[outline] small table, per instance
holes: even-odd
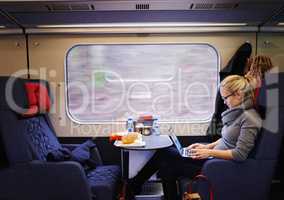
[[[155,150],[169,147],[173,144],[169,136],[167,135],[151,135],[149,136],[142,136],[143,141],[145,141],[145,146],[141,147],[124,147],[126,146],[121,147],[121,157],[122,163],[121,161],[122,167],[122,171],[123,179],[126,180],[128,179],[129,175],[129,151],[144,151]]]

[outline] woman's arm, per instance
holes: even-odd
[[[247,159],[248,155],[253,148],[254,147],[256,138],[261,126],[261,120],[257,113],[251,111],[242,116],[241,126],[239,131],[240,131],[236,145],[234,148],[226,150],[220,150],[214,149],[214,148],[220,139],[213,143],[209,144],[208,143],[208,147],[213,147],[213,149],[204,149],[206,148],[200,149],[196,148],[191,150],[194,159],[204,159],[212,156],[212,157],[224,159],[232,159],[238,161],[243,161]]]
[[[217,140],[217,141],[207,144],[195,143],[187,147],[189,149],[213,149],[218,143],[220,139]]]
[[[232,150],[224,150],[206,149],[192,149],[191,153],[192,155],[191,157],[194,159],[205,159],[209,157],[213,157],[218,158],[229,160],[233,159]]]
[[[219,158],[229,160],[233,159],[232,151],[230,150],[217,150],[213,149],[209,151],[209,156],[216,157],[214,158]]]
[[[217,140],[216,141],[206,145],[208,148],[208,149],[212,149],[218,144],[221,139],[221,138]]]

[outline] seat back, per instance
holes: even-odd
[[[263,119],[263,126],[259,137],[254,150],[254,156],[256,159],[267,160],[277,160],[280,150],[282,142],[282,138],[284,129],[284,93],[283,95],[284,89],[284,73],[275,74],[267,74],[264,81],[259,94],[257,101],[259,110],[261,115]]]
[[[24,85],[24,80],[22,79],[11,77],[0,77],[0,135],[3,149],[2,150],[5,154],[6,157],[9,164],[13,164],[22,162],[26,162],[32,160],[32,155],[27,142],[27,139],[23,133],[26,127],[25,123],[17,112],[19,111],[19,108],[27,108],[28,104],[27,99],[22,99],[21,101],[22,96],[26,96]],[[13,102],[16,106],[12,109],[11,109]],[[11,90],[9,89],[12,85]]]
[[[30,103],[30,108],[36,106],[37,108],[35,113],[32,109],[24,114],[26,117],[25,122],[27,129],[25,133],[27,136],[28,142],[31,147],[34,158],[40,160],[46,160],[47,154],[52,151],[61,148],[61,146],[56,136],[54,129],[50,120],[48,114],[51,105],[51,95],[49,85],[47,81],[41,80],[25,80],[25,85],[28,95],[28,101],[31,103],[31,101],[37,101],[32,103],[37,105],[31,105]],[[35,99],[31,100],[31,96],[34,96]],[[34,87],[29,91],[31,85]],[[37,89],[33,88],[37,85]],[[26,113],[30,113],[27,116]]]
[[[29,95],[26,90],[26,84],[32,81],[18,78],[12,78],[14,81],[14,87],[12,88],[13,98],[16,103],[26,110],[18,108],[16,109],[10,105],[5,97],[5,92],[7,89],[7,84],[12,77],[0,77],[0,84],[1,101],[0,120],[0,131],[5,152],[9,163],[14,164],[20,162],[24,162],[32,160],[46,160],[47,153],[61,147],[61,146],[56,137],[55,133],[48,116],[47,113],[35,113],[32,115],[26,116],[25,114],[30,108],[28,96]],[[43,84],[44,86],[48,88],[48,83],[43,81],[32,80],[33,83]],[[37,96],[42,96],[41,94],[37,94]]]
[[[61,148],[61,146],[58,140],[55,135],[55,134],[50,127],[48,123],[48,116],[44,115],[40,115],[26,119],[25,120],[25,125],[26,129],[24,133],[26,135],[33,157],[33,159],[40,160],[46,160],[47,154],[52,151]]]

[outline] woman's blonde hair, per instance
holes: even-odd
[[[237,75],[232,75],[228,76],[221,82],[220,87],[221,87],[228,91],[233,93],[234,92],[241,92],[243,93],[245,98],[254,98],[254,95],[253,88],[250,83],[248,79],[246,77]]]

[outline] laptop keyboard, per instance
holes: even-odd
[[[191,151],[189,149],[185,148],[182,149],[182,154],[186,156],[186,157],[190,157],[191,155]]]

